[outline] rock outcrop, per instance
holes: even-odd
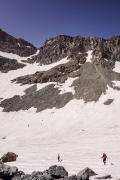
[[[80,58],[81,59],[80,54],[86,53],[89,50],[93,50],[94,59],[94,63],[98,63],[105,67],[113,67],[116,60],[119,61],[120,59],[120,36],[116,36],[109,39],[106,39],[94,37],[93,38],[89,37],[84,37],[78,36],[74,37],[63,35],[61,35],[54,38],[52,38],[46,41],[43,47],[41,47],[38,56],[37,56],[27,62],[31,63],[36,62],[42,64],[50,64],[54,62],[58,61],[66,56],[71,57],[76,60]],[[82,60],[80,61],[84,62],[84,60]]]
[[[81,171],[77,174],[78,179],[83,180],[89,180],[89,177],[97,175],[95,172],[87,167]]]
[[[61,166],[53,165],[55,166],[51,166],[48,170],[48,175],[49,173],[51,177],[57,179],[63,178],[68,176],[68,173],[63,166]]]
[[[16,61],[18,60],[5,58],[0,56],[0,71],[3,73],[7,73],[9,71],[13,70],[17,70],[17,69],[25,67],[25,64],[19,63]]]
[[[12,36],[5,32],[1,29],[0,30],[0,51],[6,52],[9,53],[13,53],[19,55],[23,57],[26,57],[33,54],[37,51],[36,47],[35,47],[30,43],[26,41],[23,39],[18,39]]]
[[[0,107],[5,107],[3,111],[8,112],[13,111],[26,110],[32,107],[33,107],[37,108],[37,112],[39,112],[48,108],[51,109],[52,107],[61,108],[65,106],[69,101],[73,99],[73,95],[71,92],[67,92],[63,94],[59,94],[60,90],[57,90],[59,89],[54,87],[56,86],[52,84],[47,86],[46,87],[41,89],[42,90],[37,91],[37,87],[34,85],[25,91],[26,94],[22,96],[17,95],[9,99],[3,100],[0,105]]]
[[[13,178],[16,173],[17,173],[18,169],[17,167],[13,166],[9,166],[2,163],[0,163],[0,178],[4,180],[8,180],[12,179],[12,176]]]
[[[57,82],[64,83],[68,78],[69,77],[75,76],[73,77],[79,76],[80,73],[76,75],[75,74],[76,71],[81,69],[80,68],[81,66],[79,61],[71,60],[71,61],[65,64],[63,64],[56,66],[55,67],[50,69],[51,70],[37,72],[34,74],[23,76],[17,78],[12,81],[15,82],[22,84],[29,84],[40,83],[53,82]]]

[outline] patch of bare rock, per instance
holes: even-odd
[[[26,64],[18,63],[17,60],[13,59],[10,59],[3,57],[0,56],[0,72],[5,73],[9,72],[10,71],[19,69],[24,67],[25,65]]]

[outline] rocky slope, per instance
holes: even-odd
[[[39,53],[31,58],[24,60],[24,64],[33,63],[31,64],[38,63],[40,67],[46,66],[60,62],[60,60],[65,58],[67,60],[66,63],[57,64],[47,70],[39,70],[32,74],[21,76],[10,80],[13,82],[18,83],[22,85],[29,84],[37,84],[53,82],[53,85],[46,86],[46,87],[38,91],[34,86],[30,89],[26,90],[24,96],[15,96],[9,99],[7,99],[1,102],[0,106],[4,108],[4,111],[16,111],[28,109],[32,107],[37,108],[37,112],[47,108],[54,108],[52,107],[60,108],[74,98],[78,99],[82,99],[86,102],[93,101],[97,102],[103,92],[105,95],[108,86],[114,89],[120,90],[120,88],[114,85],[113,81],[120,81],[120,74],[114,71],[115,63],[120,61],[120,36],[113,37],[106,40],[102,38],[87,38],[79,36],[75,37],[61,35],[54,38],[47,40],[43,46],[39,49]],[[62,95],[59,95],[58,87],[54,85],[54,83],[61,84],[65,83],[69,78],[73,78],[73,83],[71,85],[74,89],[75,93],[74,94],[70,92]],[[4,41],[10,43],[12,37],[6,34],[7,38],[0,38]],[[25,49],[30,49],[26,52],[29,54],[29,50],[34,50],[32,49],[36,50],[31,44],[30,48]],[[24,66],[23,64],[17,64],[16,69]],[[2,71],[6,68],[7,72],[7,66],[1,65]],[[18,43],[19,40],[13,38],[12,40]],[[21,50],[19,46],[19,49],[15,48],[15,52],[20,53],[16,50]],[[23,43],[24,47],[26,46],[26,43]],[[12,65],[12,69],[15,69],[15,67]],[[104,103],[105,105],[110,103]],[[5,51],[9,52],[8,49]],[[15,105],[18,101],[17,106]],[[77,78],[76,81],[74,78]],[[12,59],[11,62],[13,64]],[[11,65],[8,66],[11,67]]]
[[[95,38],[89,37],[88,38],[79,36],[73,37],[68,36],[64,35],[61,35],[54,38],[52,38],[46,41],[43,47],[40,48],[40,51],[38,55],[33,59],[29,62],[37,62],[41,64],[49,64],[58,61],[63,58],[67,56],[73,59],[74,60],[78,60],[81,62],[85,62],[84,58],[82,61],[83,52],[84,53],[90,50],[93,50],[93,62],[95,63],[99,63],[103,65],[108,67],[114,65],[114,61],[119,60],[120,56],[120,36],[116,36],[109,39],[97,38],[96,36]],[[106,59],[109,59],[107,63]]]

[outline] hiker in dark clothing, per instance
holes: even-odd
[[[104,166],[106,164],[107,156],[104,152],[101,158],[103,159]]]
[[[59,153],[57,157],[59,163],[60,161],[61,163],[60,155]]]

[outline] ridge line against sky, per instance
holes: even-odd
[[[60,34],[64,34],[73,36],[77,35],[86,36],[100,36],[106,38],[110,37],[114,35],[120,35],[120,21],[119,23],[120,15],[120,0],[10,0],[0,0],[0,28],[14,36],[18,38],[18,37],[23,38],[38,47],[42,46],[45,40]]]

